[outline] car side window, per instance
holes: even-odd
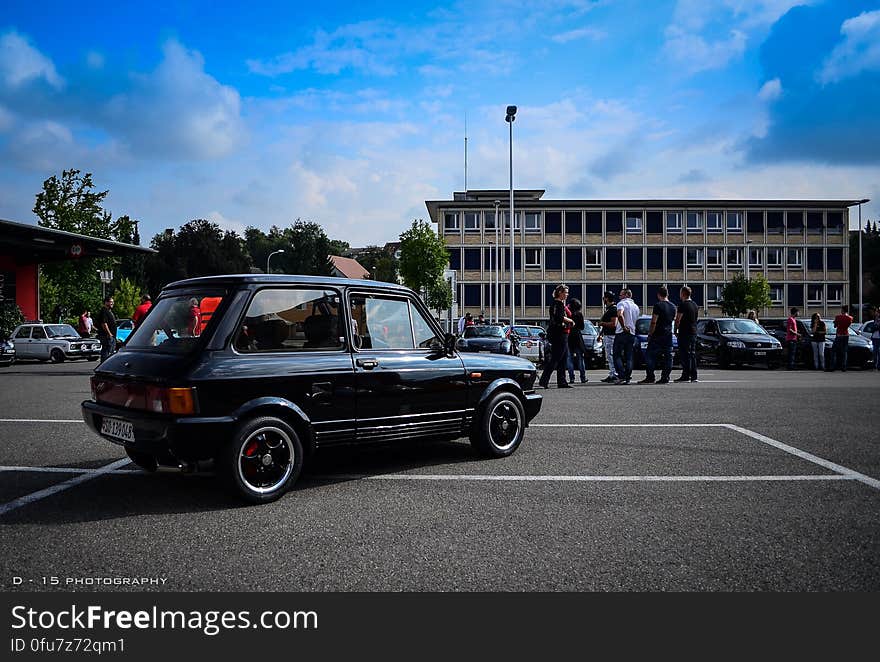
[[[700,334],[705,334],[706,332],[706,321],[702,321],[697,323],[697,333]]]
[[[410,318],[409,304],[406,299],[382,296],[357,294],[352,296],[350,302],[353,320],[357,326],[358,332],[355,342],[356,347],[369,350],[396,349],[414,349],[413,327]]]
[[[252,300],[234,340],[235,349],[241,353],[268,352],[329,351],[342,349],[345,344],[342,328],[339,323],[339,294],[333,290],[298,288],[272,289],[259,290]]]
[[[30,337],[31,327],[23,327],[15,334],[15,338],[25,339]]]
[[[410,300],[410,310],[412,317],[412,324],[415,346],[419,348],[428,349],[436,341],[442,342],[435,332],[433,328],[414,304]]]
[[[46,339],[46,334],[44,328],[37,326],[38,327],[33,327],[32,338],[35,339]]]

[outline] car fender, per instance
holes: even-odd
[[[525,407],[523,400],[523,394],[521,386],[513,379],[506,377],[502,377],[494,380],[486,387],[481,395],[476,407],[476,411],[481,410],[495,394],[501,391],[513,392],[520,400],[521,404]]]
[[[315,449],[315,438],[310,418],[298,405],[286,399],[278,397],[260,397],[247,402],[234,411],[231,417],[237,422],[260,415],[272,415],[283,419],[291,423],[298,434],[302,437],[301,441],[309,453]]]

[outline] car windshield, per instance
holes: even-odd
[[[719,320],[718,325],[722,334],[756,334],[767,335],[766,331],[752,320],[746,319],[735,319],[733,320]]]
[[[80,337],[78,332],[70,325],[66,324],[58,324],[54,325],[48,325],[45,327],[48,338],[73,337]]]
[[[597,335],[596,328],[589,322],[585,320],[585,325],[583,330],[580,332],[584,335],[589,335],[593,336]]]
[[[836,334],[836,327],[833,320],[824,320],[827,329],[831,329]],[[848,336],[860,336],[857,332],[853,330],[851,325],[848,330]]]
[[[647,335],[649,331],[651,318],[639,318],[636,322],[636,331],[637,335]]]
[[[162,297],[157,301],[144,321],[129,337],[126,342],[126,348],[141,350],[151,350],[168,353],[187,354],[197,346],[200,337],[210,322],[222,301],[224,292],[200,290],[181,294]]]
[[[503,337],[503,332],[501,328],[497,326],[474,326],[465,328],[464,337],[467,338],[489,338],[496,337],[500,338]]]

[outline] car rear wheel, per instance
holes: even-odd
[[[515,451],[523,439],[525,427],[525,419],[523,407],[518,397],[510,392],[501,392],[492,397],[482,409],[474,425],[470,438],[471,443],[477,452],[486,457],[493,458],[507,457]]]
[[[303,455],[302,445],[296,433],[288,423],[276,417],[259,417],[243,423],[221,453],[218,462],[219,474],[243,499],[252,503],[268,503],[281,497],[296,481],[302,469]]]
[[[50,361],[53,363],[61,363],[65,360],[65,356],[63,352],[58,348],[53,348],[50,353]]]

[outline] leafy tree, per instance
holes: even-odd
[[[334,239],[330,241],[330,255],[345,256],[350,250],[350,244],[345,241]]]
[[[42,275],[39,281],[39,297],[40,309],[39,314],[41,319],[56,322],[58,319],[51,319],[57,305],[61,305],[61,292],[59,287],[50,276]],[[74,310],[79,314],[83,312]]]
[[[407,286],[419,292],[436,286],[437,282],[442,279],[443,272],[448,261],[448,255],[446,245],[443,239],[434,232],[430,224],[422,220],[414,220],[410,229],[400,235],[400,248],[401,256],[399,262],[400,275]]]
[[[750,309],[761,310],[771,305],[770,286],[767,280],[761,274],[751,279],[746,279],[743,274],[737,274],[723,287],[721,306],[723,314],[733,316],[742,316]]]
[[[119,285],[113,293],[114,301],[114,309],[117,316],[121,318],[130,318],[133,314],[135,309],[140,303],[141,291],[133,282],[126,278],[121,278]]]
[[[0,303],[0,339],[8,338],[11,334],[14,328],[25,321],[24,315],[19,307],[12,301]]]
[[[863,296],[865,303],[880,304],[880,223],[868,221],[865,229],[862,230],[862,271],[864,275]],[[859,266],[859,231],[852,231],[850,235],[850,295],[849,300],[854,303],[858,303],[860,270]]]
[[[320,225],[313,222],[302,221],[298,218],[289,228],[285,228],[283,235],[289,246],[279,261],[284,264],[286,273],[309,275],[331,275],[333,267],[329,259],[331,252],[331,242]]]
[[[357,261],[366,269],[370,272],[372,278],[379,281],[397,283],[398,281],[398,261],[382,247],[370,245],[357,257]]]
[[[426,302],[429,307],[437,310],[439,316],[441,311],[451,307],[453,299],[453,293],[450,281],[442,276],[439,279],[427,287],[427,291]]]
[[[283,248],[286,252],[288,245],[281,229],[276,226],[272,226],[267,234],[255,227],[247,227],[244,238],[246,249],[254,266],[261,271],[265,269],[267,258],[273,252]],[[272,259],[275,266],[281,263],[277,260],[283,256],[279,255]]]

